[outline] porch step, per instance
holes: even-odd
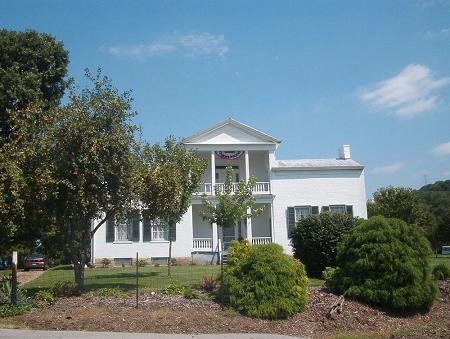
[[[228,254],[223,254],[222,256],[223,264],[226,265],[227,264],[227,260]]]

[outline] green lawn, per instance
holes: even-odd
[[[449,269],[450,267],[450,255],[437,255],[437,258],[434,254],[431,258],[431,264],[433,267],[439,264],[445,264]]]
[[[220,267],[215,265],[198,266],[190,265],[188,266],[173,266],[171,277],[167,277],[167,267],[154,267],[152,266],[139,268],[139,288],[143,291],[148,291],[162,289],[172,282],[181,285],[187,285],[194,286],[200,284],[204,276],[211,277],[217,277]],[[134,291],[136,282],[136,267],[110,268],[101,268],[85,269],[85,289],[89,291],[107,287],[119,287],[126,291]],[[52,287],[56,281],[74,281],[74,275],[73,270],[66,266],[61,266],[49,270],[36,279],[22,286],[32,293],[39,289],[44,289]]]
[[[169,283],[173,282],[182,285],[195,286],[202,282],[203,277],[217,277],[219,273],[220,267],[215,265],[209,265],[203,266],[199,265],[193,266],[172,266],[172,277],[167,277],[167,267],[144,267],[139,269],[139,287],[141,291],[145,291],[158,290],[166,287]],[[126,291],[134,291],[136,282],[135,267],[125,267],[123,268],[97,268],[85,270],[85,290],[90,291],[106,287],[119,287]],[[74,281],[74,271],[67,266],[61,266],[49,270],[36,279],[22,286],[33,293],[40,289],[46,289],[50,288],[58,281]],[[325,281],[318,279],[310,279],[309,286],[322,286]]]

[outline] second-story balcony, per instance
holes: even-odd
[[[215,191],[223,192],[225,189],[225,184],[223,183],[216,183],[214,188],[212,183],[201,183],[198,191],[195,195],[204,195],[202,194],[210,195],[214,195]],[[256,194],[271,194],[270,183],[271,182],[256,182],[256,183],[253,189],[253,193]],[[232,186],[232,192],[235,192],[237,190],[239,183],[233,181]]]

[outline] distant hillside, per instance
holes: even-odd
[[[444,181],[438,181],[433,184],[429,184],[424,186],[419,189],[419,192],[427,192],[431,191],[436,192],[449,192],[450,194],[450,180],[446,180]]]

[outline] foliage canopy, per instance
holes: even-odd
[[[298,222],[292,234],[291,240],[294,251],[294,257],[300,259],[305,265],[309,277],[320,277],[322,271],[327,267],[332,267],[336,266],[336,260],[337,244],[344,236],[350,232],[357,222],[358,218],[354,218],[350,215],[333,213],[328,212],[310,216]]]
[[[437,293],[437,288],[432,279],[429,258],[431,251],[429,243],[422,229],[414,224],[410,225],[399,219],[391,219],[380,216],[376,216],[357,225],[347,237],[338,245],[337,260],[338,267],[331,279],[327,284],[334,292],[344,294],[348,297],[373,304],[396,309],[429,309],[432,305]]]

